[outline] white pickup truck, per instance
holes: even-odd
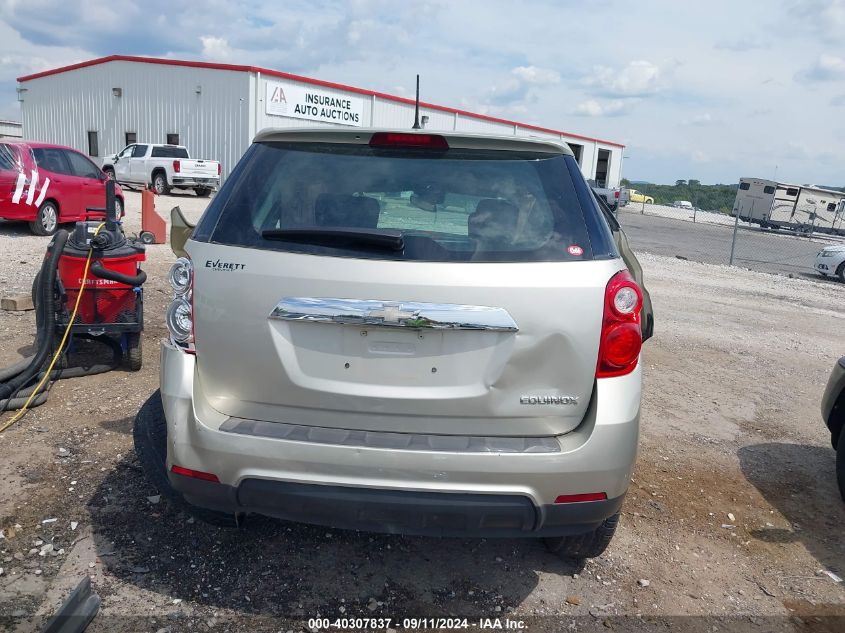
[[[116,154],[105,157],[102,167],[103,171],[121,184],[144,187],[150,185],[157,194],[167,194],[172,189],[193,189],[198,196],[206,197],[219,186],[221,171],[221,164],[216,161],[189,158],[188,150],[184,146],[160,144],[146,144],[138,143],[129,145]]]

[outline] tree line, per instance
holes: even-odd
[[[685,180],[677,180],[674,185],[660,185],[648,183],[637,183],[633,184],[627,179],[623,178],[621,182],[623,187],[635,189],[643,194],[654,198],[655,204],[672,205],[674,201],[683,200],[691,202],[693,206],[703,210],[728,213],[732,210],[739,184],[724,185],[726,184],[704,185],[695,179]]]

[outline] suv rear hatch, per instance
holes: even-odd
[[[574,159],[561,146],[531,141],[464,136],[430,136],[333,131],[264,134],[249,150],[201,220],[186,248],[194,263],[194,322],[199,381],[213,408],[237,418],[345,429],[431,434],[532,437],[565,433],[580,424],[593,392],[607,282],[623,265]]]

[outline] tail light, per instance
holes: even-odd
[[[372,135],[369,144],[372,147],[401,147],[422,149],[443,150],[448,150],[449,146],[446,138],[440,135],[409,133],[377,132]]]
[[[168,278],[173,289],[175,296],[166,313],[166,322],[172,340],[182,346],[188,348],[194,339],[193,324],[193,269],[191,260],[185,257],[179,257],[169,271]]]
[[[222,164],[218,163],[217,168],[217,174],[219,177],[222,173]]]
[[[173,163],[173,171],[176,173],[180,173],[181,168],[181,164],[180,160],[174,160]]]
[[[611,278],[606,287],[603,318],[596,377],[600,378],[627,375],[634,369],[638,361],[642,343],[642,333],[640,319],[642,304],[642,292],[632,276],[626,269],[617,273]]]
[[[614,196],[617,200],[620,196],[620,191],[618,190],[616,190],[614,194]]]

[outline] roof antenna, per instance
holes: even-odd
[[[416,89],[415,112],[415,118],[414,123],[412,129],[417,130],[422,129],[419,120],[419,73],[416,76]]]

